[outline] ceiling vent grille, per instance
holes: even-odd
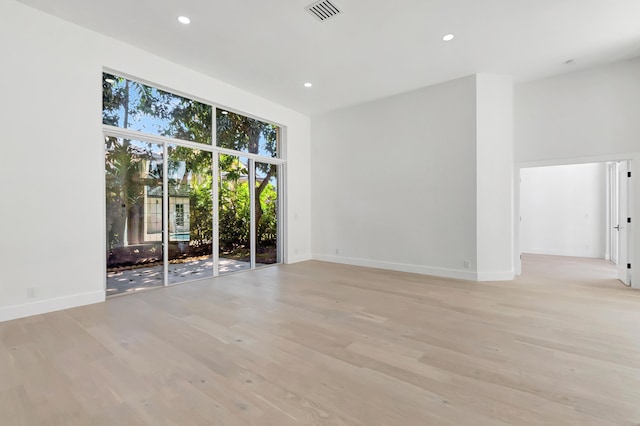
[[[341,12],[331,1],[327,0],[321,0],[310,5],[304,8],[319,20],[324,21],[341,13]]]

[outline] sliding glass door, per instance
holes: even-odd
[[[163,188],[163,158],[161,145],[114,137],[106,137],[105,143],[106,231],[107,295],[116,294],[164,285],[163,252],[163,222],[162,218],[163,206],[162,200]]]
[[[168,203],[167,215],[168,231],[168,283],[173,284],[213,276],[213,226],[212,203],[212,153],[184,146],[168,145],[168,189],[167,193]]]

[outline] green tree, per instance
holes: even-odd
[[[238,157],[230,155],[219,155],[220,178],[219,185],[219,207],[218,211],[219,241],[221,250],[245,257],[248,256],[247,248],[249,244],[250,228],[250,200],[247,177],[248,173],[246,166]]]
[[[279,128],[275,125],[236,113],[218,110],[216,116],[216,137],[218,146],[239,151],[244,151],[253,154],[261,154],[261,147],[263,150],[262,155],[277,156],[278,138]],[[276,172],[276,166],[266,163],[256,162],[256,169],[265,177],[255,186],[255,199],[259,200]],[[256,202],[254,207],[256,224],[260,224],[264,213],[262,202]],[[256,229],[257,233],[261,232],[262,228],[258,225]],[[263,147],[259,144],[263,140]],[[262,235],[258,235],[259,240]]]
[[[263,214],[260,222],[257,223],[258,228],[257,237],[259,243],[263,246],[275,246],[277,239],[277,200],[278,196],[276,188],[270,183],[269,183],[262,192],[260,198],[260,202],[263,207]]]

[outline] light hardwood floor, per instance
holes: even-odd
[[[622,287],[605,261],[526,255],[523,275],[514,282],[476,283],[311,261],[276,267],[110,299],[106,303],[0,323],[0,425],[363,425],[607,425],[640,424],[640,292]]]

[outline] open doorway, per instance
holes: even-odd
[[[524,256],[531,255],[539,256],[542,262],[550,256],[557,256],[560,262],[575,259],[591,259],[583,266],[598,265],[598,274],[608,270],[612,278],[619,278],[625,285],[630,285],[630,275],[626,269],[629,250],[627,234],[628,228],[626,221],[628,194],[627,181],[623,179],[630,167],[629,161],[611,161],[606,162],[530,167],[521,168],[519,198],[520,222],[519,233],[520,251]]]

